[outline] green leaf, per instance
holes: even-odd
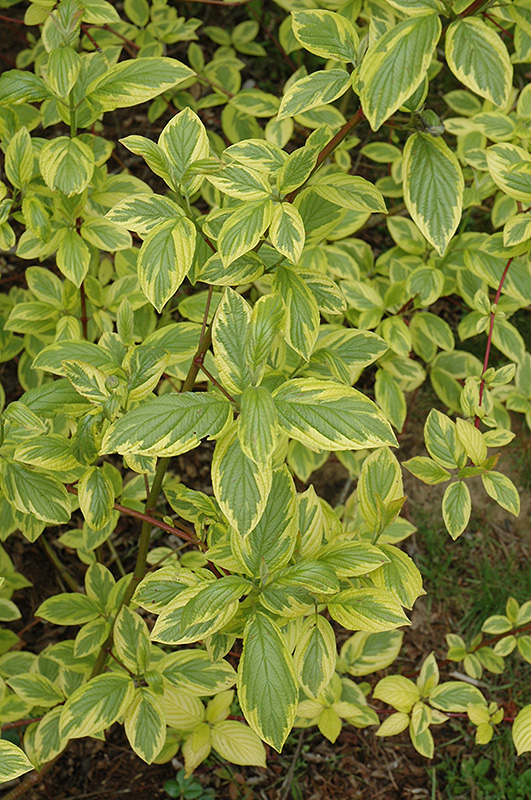
[[[273,216],[274,206],[271,200],[266,198],[249,202],[238,206],[225,221],[220,231],[218,240],[219,252],[225,266],[229,266],[235,260],[255,247],[270,224]]]
[[[186,276],[191,266],[195,250],[196,230],[192,222],[183,216],[163,222],[152,230],[147,236],[140,250],[138,261],[138,271],[140,283],[143,292],[154,306],[160,312],[168,300],[174,295]]]
[[[335,633],[329,622],[321,614],[307,618],[298,640],[294,655],[294,667],[300,685],[309,697],[316,698],[329,683],[334,673],[337,658]]]
[[[281,266],[275,272],[272,289],[284,302],[286,312],[283,319],[283,331],[289,344],[306,360],[310,358],[319,330],[319,309],[315,297],[302,278],[292,269]]]
[[[505,475],[496,471],[491,471],[486,474],[482,475],[481,479],[484,487],[489,496],[493,498],[500,506],[518,518],[520,511],[520,498],[517,489],[511,480]]]
[[[464,18],[459,18],[450,25],[446,33],[445,46],[446,59],[449,67],[460,82],[477,94],[491,101],[498,106],[505,106],[508,102],[512,83],[513,69],[507,49],[497,32],[476,16],[471,16]]]
[[[292,12],[292,30],[295,37],[306,50],[324,58],[349,63],[355,63],[357,59],[358,35],[352,24],[344,17],[332,11],[322,10]]]
[[[271,464],[272,457],[278,443],[279,432],[276,407],[270,392],[262,387],[249,386],[243,392],[240,399],[240,423],[238,429],[238,435],[242,452],[259,467],[266,468]]]
[[[345,70],[339,69],[317,71],[293,83],[287,91],[282,100],[278,114],[276,119],[281,120],[287,117],[292,117],[319,106],[332,102],[345,93],[350,84],[350,74]]]
[[[378,130],[384,121],[403,105],[406,100],[411,96],[422,82],[430,64],[441,32],[441,23],[436,13],[408,18],[395,25],[376,40],[364,57],[359,72],[358,83],[363,110],[373,130]]]
[[[410,624],[409,620],[404,613],[399,602],[391,592],[381,589],[360,589],[355,588],[345,590],[336,595],[333,600],[328,602],[328,607],[331,617],[347,629],[374,632],[388,630]]]
[[[281,428],[290,436],[312,449],[345,450],[370,448],[385,445],[396,445],[396,440],[389,424],[374,403],[355,389],[326,381],[310,379],[295,379],[285,382],[274,394]]]
[[[404,179],[404,199],[409,212],[420,230],[442,257],[456,230],[461,218],[464,181],[460,165],[455,155],[441,138],[435,138],[428,134],[417,133],[409,138],[404,149],[404,160],[402,168]]]
[[[3,492],[9,503],[22,513],[31,514],[47,523],[62,524],[66,523],[70,520],[71,508],[68,493],[62,484],[49,475],[34,471],[25,465],[3,459],[1,464],[0,483]]]
[[[531,751],[531,705],[528,705],[520,710],[513,724],[512,731],[512,736],[518,755]]]
[[[60,191],[68,197],[81,193],[88,186],[94,171],[94,154],[90,147],[78,137],[73,138],[61,136],[46,143],[40,151],[39,162],[41,173],[48,187],[53,191]]]
[[[86,90],[86,99],[95,104],[99,104],[105,112],[120,108],[133,106],[146,101],[174,87],[195,74],[191,69],[175,59],[162,57],[148,57],[139,59],[129,59],[113,66],[91,82]]]
[[[295,207],[289,203],[275,204],[275,208],[269,231],[271,242],[277,251],[291,262],[295,264],[299,261],[305,242],[305,232],[303,220]]]
[[[248,535],[257,524],[265,508],[271,487],[272,477],[271,467],[258,467],[251,459],[247,457],[241,448],[236,425],[219,439],[216,445],[212,462],[212,482],[215,495],[223,512],[233,527],[243,536]]]
[[[245,341],[251,315],[250,305],[234,290],[227,288],[224,293],[216,311],[212,326],[212,338],[214,354],[221,383],[230,392],[236,395],[241,394],[251,381],[246,362],[243,344]]]
[[[122,716],[130,704],[134,696],[135,689],[133,681],[128,675],[117,673],[99,675],[90,679],[87,683],[75,690],[63,707],[60,720],[60,735],[69,738],[80,738],[101,732],[112,725],[118,718]]]
[[[244,715],[251,728],[257,733],[259,737],[280,752],[295,720],[298,692],[297,682],[291,656],[280,631],[276,624],[261,612],[256,612],[249,620],[245,629],[243,644],[243,650],[238,672],[238,697]]]
[[[457,481],[449,484],[443,496],[442,506],[443,518],[447,529],[454,540],[463,533],[469,521],[471,510],[471,504],[470,493],[468,488],[464,481]]]
[[[33,766],[23,751],[13,743],[4,739],[0,739],[0,784],[12,780],[32,770]]]
[[[132,748],[137,755],[149,764],[153,762],[162,749],[166,739],[166,725],[163,705],[160,697],[147,687],[140,686],[136,689],[134,697],[126,712],[124,720],[125,733]]]
[[[36,610],[35,615],[57,625],[80,625],[96,619],[100,616],[100,610],[97,603],[92,599],[83,594],[75,593],[60,593],[49,598],[42,603]]]
[[[172,456],[189,451],[198,445],[203,437],[210,436],[217,436],[226,425],[232,414],[231,403],[218,394],[196,393],[188,393],[165,395],[155,398],[151,398],[113,423],[105,435],[102,446],[102,452],[137,453],[143,455]]]

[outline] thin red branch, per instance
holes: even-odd
[[[172,526],[162,521],[158,520],[154,517],[131,508],[115,503],[113,508],[121,513],[138,519],[144,522],[147,522],[152,525],[192,543],[197,544],[197,539],[192,533]],[[78,491],[75,487],[70,484],[66,484],[65,487],[70,493],[77,495]]]

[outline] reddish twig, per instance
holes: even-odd
[[[114,509],[126,515],[131,516],[161,529],[171,534],[175,535],[192,543],[197,544],[197,539],[192,533],[172,526],[162,521],[158,520],[152,516],[123,505],[116,503],[113,506]],[[66,484],[65,487],[70,493],[77,495],[78,491],[75,487],[70,484]]]

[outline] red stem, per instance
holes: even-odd
[[[197,545],[197,538],[191,533],[172,526],[149,515],[128,507],[115,503],[113,508],[121,513],[125,514],[149,523],[165,531]],[[73,486],[66,483],[65,488],[71,493],[77,495],[79,491]]]
[[[494,307],[491,313],[490,323],[486,349],[483,366],[483,376],[487,369],[489,361],[496,310],[497,306],[509,268],[514,258],[512,256],[507,262],[501,277],[494,301]],[[481,408],[484,392],[485,380],[482,376],[479,392],[479,405]],[[476,416],[475,421],[476,428],[479,428],[480,424],[480,420],[479,416]]]

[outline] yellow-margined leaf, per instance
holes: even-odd
[[[271,464],[271,460],[278,443],[279,432],[276,408],[270,392],[263,387],[248,386],[243,392],[240,399],[240,419],[238,429],[238,435],[241,447],[246,456],[251,459],[260,467],[267,467]]]
[[[492,471],[481,476],[483,485],[488,494],[502,507],[515,516],[519,516],[520,510],[520,498],[516,487],[508,476],[496,471]]]
[[[271,467],[258,467],[241,449],[236,425],[217,441],[212,462],[212,480],[215,496],[231,525],[243,536],[249,534],[257,524],[265,508],[271,487],[272,477]]]
[[[7,680],[7,683],[21,699],[33,706],[38,706],[49,707],[57,704],[63,702],[63,694],[51,680],[44,675],[37,673],[31,673],[27,672],[13,676]]]
[[[387,630],[411,624],[401,608],[401,604],[391,592],[383,589],[360,589],[354,588],[345,590],[336,595],[327,605],[332,618],[348,629],[374,632]]]
[[[221,659],[212,663],[208,652],[199,650],[182,650],[165,656],[157,663],[157,669],[164,679],[183,692],[200,697],[216,694],[231,688],[236,680],[236,673],[229,663]]]
[[[401,733],[408,728],[410,719],[409,714],[402,712],[397,712],[384,719],[378,730],[374,734],[381,737],[397,735]]]
[[[114,628],[114,642],[118,656],[124,665],[134,673],[140,675],[144,673],[149,668],[151,646],[147,626],[144,620],[136,613],[124,605],[117,616]]]
[[[124,720],[125,733],[134,752],[147,763],[151,764],[160,752],[165,742],[166,736],[166,726],[164,716],[164,709],[160,697],[147,687],[138,687],[135,691],[135,695],[126,712]]]
[[[166,155],[175,169],[176,177],[180,181],[187,168],[196,161],[209,157],[210,148],[206,129],[197,114],[189,108],[185,108],[178,113],[174,115],[163,129],[158,140],[158,145]]]
[[[5,172],[8,179],[13,186],[20,189],[31,180],[33,174],[34,158],[30,135],[26,127],[22,127],[10,140],[5,153]]]
[[[85,684],[76,689],[68,699],[62,710],[60,722],[60,735],[69,738],[79,738],[101,732],[118,719],[126,710],[134,696],[134,684],[132,679],[127,675],[115,673],[99,675],[91,679]]]
[[[450,483],[444,493],[442,504],[442,508],[443,518],[447,529],[453,539],[455,539],[463,533],[470,519],[471,507],[470,491],[463,480]]]
[[[163,57],[148,57],[137,60],[131,59],[116,64],[92,81],[86,89],[86,98],[92,103],[98,104],[106,111],[138,104],[147,101],[191,77],[196,73],[176,59]]]
[[[22,513],[33,514],[36,518],[45,522],[57,524],[65,524],[70,520],[71,512],[71,507],[68,493],[62,484],[52,476],[37,472],[25,465],[3,459],[1,466],[0,479],[0,484],[5,497],[12,506]]]
[[[301,276],[292,269],[281,266],[275,272],[272,289],[284,301],[285,309],[283,331],[290,346],[300,354],[305,360],[309,360],[311,354],[319,332],[319,309],[314,295]]]
[[[429,66],[441,31],[441,24],[437,14],[427,14],[408,18],[395,25],[376,40],[375,44],[370,47],[362,62],[359,73],[360,98],[364,112],[373,130],[378,130],[384,121],[396,111],[409,98],[422,82]]]
[[[92,530],[101,530],[110,520],[114,505],[115,495],[112,483],[100,467],[92,466],[84,473],[77,486],[80,508],[87,523]]]
[[[298,692],[297,682],[292,659],[281,633],[276,624],[261,612],[257,612],[249,620],[245,628],[243,650],[238,673],[238,698],[245,717],[248,723],[258,736],[280,752],[295,720]]]
[[[94,154],[90,147],[78,137],[73,138],[62,136],[45,143],[40,152],[39,162],[42,175],[48,187],[53,191],[59,190],[68,197],[81,193],[88,186],[94,171]]]
[[[345,450],[371,448],[386,445],[396,445],[396,440],[389,424],[374,403],[355,389],[326,381],[310,379],[295,379],[286,382],[275,392],[274,396],[279,416],[279,424],[286,433],[312,449]]]
[[[270,199],[266,198],[241,204],[231,213],[224,223],[219,234],[218,242],[219,250],[223,262],[227,267],[238,258],[254,248],[270,224],[273,216],[274,206]]]
[[[457,18],[447,29],[445,43],[445,52],[448,65],[459,81],[474,92],[499,106],[503,106],[509,101],[509,93],[512,85],[513,69],[507,49],[497,32],[476,16],[470,16],[465,18]]]
[[[167,301],[174,295],[186,276],[191,266],[195,250],[196,232],[195,226],[190,220],[183,216],[165,221],[151,230],[141,247],[138,259],[138,269],[140,284],[143,292],[154,306],[160,312]]]
[[[277,251],[291,262],[295,264],[299,261],[305,242],[305,232],[303,220],[295,207],[289,203],[276,204],[269,232],[271,242]]]
[[[403,638],[403,631],[393,630],[375,633],[370,633],[361,631],[354,634],[343,644],[340,653],[340,660],[338,664],[338,670],[347,672],[355,676],[370,674],[387,667],[395,661],[401,649]]]
[[[329,683],[334,673],[337,658],[335,634],[329,622],[322,615],[315,615],[308,618],[305,622],[294,653],[294,667],[300,685],[309,697],[316,698]]]
[[[35,751],[40,763],[43,764],[53,759],[63,751],[68,741],[66,737],[62,737],[60,733],[60,718],[62,710],[62,706],[57,706],[44,715],[38,724],[35,734],[34,743]]]
[[[23,751],[13,743],[4,739],[0,739],[0,784],[12,780],[23,774],[32,770],[33,766]]]
[[[240,199],[250,201],[264,199],[269,197],[271,193],[271,186],[265,177],[261,173],[241,164],[232,162],[221,169],[215,174],[206,176],[207,180],[223,194]]]
[[[403,175],[404,179],[404,199],[409,212],[422,233],[441,255],[443,255],[461,219],[464,181],[460,165],[455,155],[441,138],[435,138],[429,134],[417,133],[409,138],[404,149]]]
[[[296,11],[292,13],[292,28],[294,36],[306,50],[324,58],[354,64],[357,58],[358,35],[352,24],[346,18],[335,12],[318,9],[320,10]]]
[[[48,56],[47,73],[47,81],[54,92],[63,98],[67,97],[75,84],[79,75],[81,68],[81,59],[74,47],[62,47],[54,48]]]
[[[357,211],[366,211],[387,213],[387,208],[381,192],[369,181],[361,177],[340,173],[332,173],[320,178],[314,187],[318,194],[333,203],[343,208],[347,208]]]
[[[251,576],[259,577],[264,566],[272,572],[287,565],[297,542],[297,496],[293,479],[284,465],[282,468],[273,472],[272,485],[264,511],[257,524],[249,534],[242,536],[234,530],[231,539],[231,548],[241,563],[244,571]]]
[[[148,234],[166,218],[174,220],[179,217],[183,216],[183,211],[177,204],[170,199],[160,195],[150,194],[141,194],[126,198],[113,207],[105,216],[110,220],[142,235]]]
[[[292,117],[319,106],[327,104],[332,102],[345,93],[350,84],[350,75],[345,69],[331,69],[318,71],[293,83],[283,97],[278,114],[277,119],[281,120],[287,117]]]
[[[528,152],[523,148],[513,144],[504,142],[489,147],[486,151],[487,162],[490,174],[497,186],[506,194],[527,206],[531,201],[531,158]]]
[[[165,395],[155,398],[151,398],[119,419],[108,430],[102,443],[102,452],[138,453],[142,455],[165,456],[173,456],[189,451],[198,445],[203,437],[218,435],[226,425],[233,413],[231,403],[219,394],[189,393]]]
[[[402,605],[407,608],[412,608],[417,598],[426,593],[423,589],[421,573],[411,558],[401,550],[392,545],[382,544],[381,549],[383,554],[387,556],[389,560],[370,575],[375,585],[394,594]]]
[[[249,385],[251,381],[245,358],[244,344],[251,317],[251,310],[249,305],[241,296],[231,288],[227,288],[217,308],[212,327],[212,338],[214,354],[221,383],[228,391],[238,395]]]

